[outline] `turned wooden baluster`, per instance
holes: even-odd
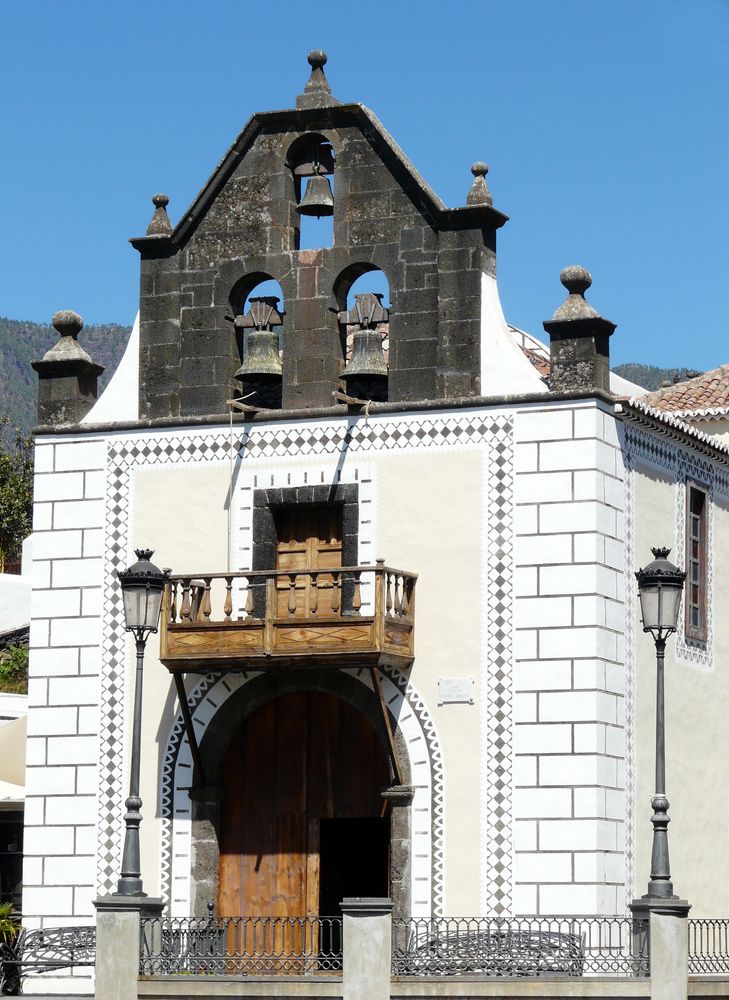
[[[401,612],[401,616],[404,618],[408,617],[409,613],[409,589],[410,581],[408,577],[402,576],[402,591]]]
[[[392,581],[392,574],[388,571],[386,574],[387,587],[386,588],[386,617],[392,617],[392,608],[393,606],[391,585]]]
[[[170,588],[170,609],[169,620],[171,623],[175,623],[177,619],[177,582],[173,581],[169,584]]]
[[[402,617],[401,587],[401,577],[396,574],[394,580],[395,595],[394,606],[394,613],[395,617]]]
[[[198,622],[208,622],[211,615],[211,600],[210,596],[211,582],[211,578],[203,578],[203,585],[198,589],[202,591],[200,599],[198,614]]]
[[[250,618],[253,617],[254,605],[253,586],[249,577],[246,577],[247,596],[246,597],[245,608],[244,608],[246,616]]]
[[[289,574],[289,586],[288,611],[290,616],[295,616],[296,610],[296,580],[297,574]]]
[[[316,615],[318,610],[318,573],[312,572],[311,575],[311,580],[309,602],[309,613],[312,615]]]
[[[232,592],[233,578],[232,576],[225,577],[226,591],[224,606],[224,621],[228,622],[232,621],[231,616],[233,606],[232,599]]]
[[[339,614],[340,602],[340,574],[334,570],[332,573],[332,585],[331,606],[331,610],[334,615]]]
[[[191,617],[191,605],[190,592],[191,578],[184,578],[182,582],[182,600],[180,617],[183,622],[189,622]]]
[[[352,611],[354,615],[359,615],[362,604],[361,591],[361,571],[357,571],[353,574],[354,580],[354,586],[352,602]]]

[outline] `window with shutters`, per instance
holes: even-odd
[[[708,493],[706,488],[697,483],[689,481],[687,485],[686,508],[686,579],[685,602],[685,633],[687,639],[702,642],[707,640],[707,539]]]

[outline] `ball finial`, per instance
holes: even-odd
[[[571,265],[562,269],[560,273],[560,281],[570,294],[584,295],[585,291],[592,285],[592,277],[589,271],[585,268],[579,265]]]
[[[472,164],[471,168],[471,172],[474,177],[485,177],[488,173],[489,168],[487,163],[481,161],[477,161]]]
[[[73,310],[60,310],[53,315],[52,320],[52,324],[56,331],[63,337],[71,336],[76,337],[83,327],[83,321],[81,316]]]
[[[162,193],[158,193],[152,197],[152,201],[155,208],[166,208],[169,203],[169,198],[166,194]]]
[[[307,58],[312,70],[321,69],[323,68],[327,61],[327,53],[323,50],[313,50],[309,53]]]

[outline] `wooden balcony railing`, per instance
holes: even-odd
[[[407,665],[414,657],[414,620],[416,575],[389,567],[379,562],[374,566],[266,571],[171,576],[164,593],[160,630],[160,659],[170,670],[205,671],[215,668],[259,669],[271,666],[302,665]]]

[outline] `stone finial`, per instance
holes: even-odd
[[[327,61],[327,54],[322,50],[312,50],[307,57],[311,68],[311,74],[302,94],[298,95],[296,99],[296,109],[302,109],[324,107],[339,103],[333,96],[327,79],[324,72],[324,66]]]
[[[169,197],[165,194],[159,193],[152,196],[152,201],[155,207],[155,210],[146,231],[146,236],[167,236],[171,234],[173,230],[166,208],[169,203]]]
[[[41,361],[32,362],[32,366],[38,375],[38,423],[43,424],[55,424],[76,423],[87,413],[97,398],[98,378],[104,371],[103,367],[96,364],[78,342],[78,336],[83,327],[82,316],[71,310],[61,310],[53,315],[52,323],[60,339],[46,352]]]
[[[589,271],[580,265],[571,265],[562,269],[560,273],[560,281],[569,293],[567,298],[557,309],[552,317],[553,321],[582,319],[599,317],[599,313],[585,300],[584,295],[592,283],[592,277]]]
[[[489,169],[487,164],[481,161],[477,161],[471,165],[471,171],[474,177],[473,183],[467,197],[467,205],[483,205],[492,206],[493,202],[492,197],[485,179]]]
[[[62,310],[55,313],[52,318],[52,323],[60,338],[43,356],[43,361],[68,361],[79,360],[91,363],[92,359],[77,341],[78,335],[83,328],[83,320],[81,316],[72,310]]]
[[[573,265],[564,268],[560,273],[560,280],[568,293],[567,299],[556,309],[551,320],[544,323],[544,329],[550,336],[550,385],[553,391],[581,392],[599,389],[609,393],[609,339],[616,326],[600,315],[585,299],[585,293],[592,283],[592,277],[584,267]]]

